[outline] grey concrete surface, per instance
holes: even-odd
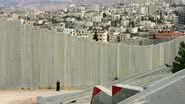
[[[185,97],[184,99],[185,93],[185,70],[183,70],[162,80],[157,81],[156,83],[151,86],[150,86],[144,91],[130,98],[125,100],[118,104],[185,104]]]
[[[97,86],[95,87],[94,88],[93,93],[91,101],[91,104],[112,104],[112,91],[108,89],[103,86]]]
[[[112,104],[117,104],[122,101],[140,92],[144,90],[142,87],[130,86],[130,85],[116,84],[118,85],[113,85],[112,88],[112,101],[113,99]]]
[[[118,84],[119,83],[129,85],[137,86],[141,87],[145,87],[152,86],[153,83],[156,83],[156,79],[157,81],[163,79],[164,79],[172,74],[171,73],[168,68],[164,67],[166,66],[162,66],[154,70],[149,71],[149,72],[134,76],[130,77],[129,76],[126,80],[125,78],[117,80],[117,81],[108,82],[108,83],[102,85],[104,86],[110,90],[112,90],[112,85]],[[41,104],[56,104],[54,103],[58,104],[60,103],[56,103],[58,99],[58,101],[63,102],[63,104],[70,104],[70,102],[75,101],[77,102],[73,103],[74,104],[90,104],[91,102],[92,94],[93,90],[93,86],[92,88],[87,89],[81,92],[73,94],[69,96],[64,95],[62,96],[54,96],[53,100],[51,100],[47,103],[38,103]],[[50,97],[44,97],[43,99],[47,100],[49,98],[50,100]],[[61,97],[63,98],[60,98]]]

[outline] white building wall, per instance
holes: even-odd
[[[102,33],[98,33],[98,41],[103,42],[107,42],[108,33],[106,32]]]

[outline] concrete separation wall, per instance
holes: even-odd
[[[185,97],[184,99],[185,93],[185,70],[182,71],[177,73],[165,79],[159,81],[154,84],[144,91],[132,97],[125,100],[118,104],[185,104]]]
[[[173,60],[178,51],[179,42],[185,40],[185,37],[181,37],[171,41],[155,45],[145,46],[136,46],[120,44],[115,44],[101,43],[79,38],[68,36],[57,32],[30,26],[24,25],[19,24],[21,23],[9,21],[11,22],[0,20],[0,85],[0,89],[15,88],[55,88],[55,84],[57,80],[60,80],[61,84],[65,86],[80,87],[86,87],[98,85],[114,80],[115,77],[121,78],[125,78],[147,72],[160,66],[166,63],[170,64]]]

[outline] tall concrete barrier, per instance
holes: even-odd
[[[168,42],[161,43],[156,45],[142,46],[137,46],[122,44],[113,44],[97,42],[75,37],[69,36],[65,34],[54,31],[55,30],[42,29],[25,24],[21,24],[16,21],[7,21],[0,18],[0,22],[0,89],[14,88],[55,88],[56,81],[60,80],[62,86],[69,87],[86,87],[104,84],[113,80],[117,77],[117,78],[122,79],[141,74],[152,70],[167,63],[167,64],[171,64],[177,54],[180,42],[185,40],[185,36],[178,38]]]
[[[112,95],[113,99],[112,97],[113,101],[113,104],[117,104],[122,101],[140,92],[144,90],[143,88],[139,87],[132,86],[128,85],[118,84],[113,86],[112,87]]]
[[[102,86],[98,86],[94,87],[91,101],[91,104],[112,104],[112,92],[106,88]]]

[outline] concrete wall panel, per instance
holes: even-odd
[[[91,41],[81,38],[72,37],[64,34],[49,30],[45,29],[41,29],[38,27],[34,27],[21,24],[17,22],[11,22],[1,20],[0,29],[0,89],[9,88],[19,88],[23,87],[25,88],[44,87],[48,88],[51,87],[55,87],[56,80],[60,80],[62,85],[67,86],[80,87],[84,86],[85,87],[97,85],[111,81],[116,77],[121,78],[127,78],[130,76],[147,72],[166,63],[171,64],[175,55],[177,54],[179,43],[180,41],[185,40],[185,37],[178,38],[174,40],[167,42],[161,43],[157,45],[143,46],[137,46],[121,44],[115,44],[103,43]]]

